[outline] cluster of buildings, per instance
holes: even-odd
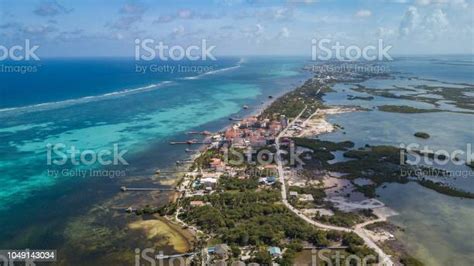
[[[275,139],[282,130],[288,126],[288,119],[282,115],[279,120],[260,119],[255,116],[251,116],[235,123],[224,131],[209,137],[211,142],[207,148],[217,151],[201,165],[198,171],[188,172],[187,177],[180,186],[180,190],[185,197],[201,196],[214,193],[218,190],[219,179],[224,175],[232,178],[245,179],[253,175],[235,166],[228,164],[226,160],[222,158],[225,150],[231,147],[238,149],[240,148],[257,150],[263,147],[275,144]],[[225,265],[226,261],[233,256],[233,251],[227,244],[219,244],[210,246],[205,249],[204,259],[207,263],[215,265]],[[268,175],[257,175],[261,176],[258,180],[260,186],[272,186],[278,182],[276,164],[259,165],[257,168]],[[196,208],[205,206],[211,204],[203,200],[193,200],[189,202],[189,208]],[[274,258],[281,257],[283,252],[279,247],[268,247],[267,251]],[[252,257],[253,250],[244,248],[239,256],[240,259],[246,260]],[[289,146],[290,140],[286,138],[282,141]],[[240,261],[238,263],[246,264]]]
[[[264,119],[260,120],[255,116],[251,116],[240,121],[229,128],[223,133],[223,139],[230,146],[237,148],[243,148],[250,147],[257,148],[274,143],[276,137],[282,129],[288,125],[288,119],[283,116],[278,120]]]
[[[230,265],[225,262],[232,256],[232,251],[230,247],[226,244],[218,244],[207,248],[206,261],[208,264],[217,265]],[[277,258],[281,257],[283,253],[280,247],[272,246],[267,248],[268,253],[270,254],[272,258]],[[254,265],[258,266],[259,264],[255,263],[251,263],[247,264],[241,261],[235,261],[232,265],[249,265],[253,266]],[[248,252],[240,251],[242,256],[241,257],[245,259],[249,257]]]
[[[314,199],[313,195],[309,194],[299,194],[298,192],[294,191],[289,191],[289,194],[290,198],[293,198],[303,202],[313,202],[314,200]]]

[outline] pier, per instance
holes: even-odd
[[[168,142],[172,145],[181,144],[186,144],[190,145],[195,144],[212,144],[209,142],[193,140],[188,140],[186,141],[174,141]]]
[[[192,256],[197,254],[197,252],[193,252],[191,253],[176,254],[170,255],[166,255],[160,254],[155,256],[156,259],[168,259],[172,258],[185,257]]]
[[[122,192],[126,192],[131,191],[131,192],[140,191],[161,191],[159,192],[166,191],[175,191],[175,189],[169,188],[148,188],[144,187],[142,188],[138,188],[122,186],[120,189]]]
[[[189,131],[191,132],[187,132],[186,134],[191,135],[202,135],[207,136],[212,134],[211,132],[207,131]]]
[[[189,171],[181,170],[177,170],[171,171],[173,170],[163,171],[158,169],[158,170],[155,171],[156,176],[157,175],[165,174],[169,174],[182,173],[187,172]],[[162,176],[164,178],[168,178],[170,177]]]
[[[193,163],[193,160],[189,159],[190,160],[180,160],[176,161],[176,164],[179,165],[189,163]]]

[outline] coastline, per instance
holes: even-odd
[[[318,118],[312,117],[317,115],[319,109],[304,120],[304,124],[313,122],[306,131],[302,131],[301,135],[306,135],[307,138],[310,134],[314,137],[322,134],[331,132],[335,130],[335,127],[326,120],[326,116],[346,112],[357,111],[357,108],[353,108],[345,106],[325,106],[328,107],[322,114],[318,114]],[[318,228],[322,228],[324,230],[328,230],[325,228],[331,228],[341,230],[344,232],[356,232],[364,241],[371,248],[377,252],[384,263],[392,263],[389,256],[386,255],[379,246],[372,241],[363,228],[368,225],[382,221],[385,221],[389,215],[376,215],[377,219],[367,221],[357,225],[355,229],[345,228],[329,225],[319,223],[308,218],[307,216],[303,215],[301,219]],[[284,96],[303,86],[297,86],[291,90],[283,93],[277,97],[274,97],[265,103],[263,108],[248,115],[243,118],[248,118],[261,115],[272,103]],[[187,224],[179,218],[178,220],[179,209],[173,217],[165,216],[170,223],[177,222],[183,225],[183,228],[188,228],[197,239],[198,233],[202,236],[202,232],[194,226]],[[295,208],[290,205],[286,199],[286,193],[283,194],[287,190],[283,184],[282,189],[283,203],[293,212],[298,216],[302,215]],[[192,156],[194,162],[210,145],[205,144],[200,147],[200,151],[196,153]],[[172,199],[172,204],[176,204],[184,194],[181,195]],[[298,116],[292,120],[291,124],[298,120],[300,116],[304,113],[306,107]],[[327,124],[321,128],[316,125],[323,121]],[[280,171],[281,182],[286,182]],[[187,177],[185,176],[176,183],[179,183]],[[283,134],[287,128],[280,132],[279,136]],[[231,127],[230,124],[223,129]],[[196,169],[192,172],[196,173]]]
[[[299,85],[295,84],[291,89],[284,90],[274,95],[268,95],[272,98],[266,97],[262,104],[253,110],[248,114],[242,117],[242,119],[248,118],[254,116],[259,116],[273,103],[282,97],[291,92],[299,88],[308,81],[312,79],[312,77],[302,80]],[[183,174],[183,176],[165,180],[166,181],[159,181],[160,184],[176,188],[180,183],[184,181],[186,177]],[[202,144],[198,146],[197,151],[193,152],[190,157],[190,160],[193,161],[200,156],[209,146],[209,144]],[[177,191],[172,191],[169,196],[167,204],[174,204],[182,197],[181,193]],[[191,242],[195,240],[197,236],[196,232],[197,230],[191,230],[192,226],[187,225],[182,227],[190,228],[187,231],[191,233],[193,237],[189,237],[188,240]],[[176,222],[181,223],[176,220],[175,216],[171,217],[165,215],[165,221],[170,224],[176,225]],[[219,130],[211,133],[212,134],[216,134],[225,130],[232,126],[234,123],[231,122],[223,127]],[[180,168],[184,169],[188,167],[191,163],[187,163],[180,166]],[[308,72],[308,70],[302,69],[303,72]],[[205,140],[209,138],[207,137],[202,139]],[[160,176],[155,174],[154,176]],[[181,228],[183,230],[187,230],[182,228]]]
[[[347,105],[334,105],[326,106],[325,104],[322,114],[317,116],[313,114],[307,114],[306,119],[303,124],[314,122],[314,124],[309,126],[309,129],[301,133],[300,137],[313,137],[327,133],[332,132],[338,128],[343,130],[345,130],[338,125],[329,123],[327,117],[332,115],[339,114],[346,112],[365,111],[370,111],[365,108],[357,108]],[[371,247],[373,247],[380,252],[386,251],[387,246],[383,243],[388,240],[396,246],[398,245],[393,238],[392,232],[383,228],[376,228],[375,226],[373,231],[369,229],[365,229],[365,226],[369,226],[373,224],[378,224],[387,221],[387,217],[395,214],[396,213],[386,208],[386,212],[377,210],[377,219],[357,224],[357,228],[355,230],[362,235],[364,240],[371,239]],[[248,118],[252,116],[257,116],[261,114],[270,107],[272,103],[280,99],[284,96],[298,89],[300,87],[294,87],[293,89],[282,94],[266,102],[265,106],[242,118]],[[409,254],[407,254],[405,249],[401,248],[396,250],[390,249],[389,253],[399,260],[410,260],[417,261]],[[320,125],[324,121],[325,125],[315,129],[312,127]],[[333,81],[332,84],[343,83],[345,81]],[[372,244],[377,241],[377,245]],[[199,153],[198,156],[203,153]]]

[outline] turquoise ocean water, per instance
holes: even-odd
[[[0,194],[0,247],[12,248],[12,243],[17,248],[54,247],[62,244],[62,227],[65,221],[86,211],[95,203],[117,194],[122,183],[127,179],[154,175],[155,169],[173,166],[175,161],[185,158],[184,146],[170,146],[168,141],[189,139],[185,132],[205,130],[216,131],[229,124],[228,118],[233,115],[244,115],[258,111],[270,95],[278,95],[296,86],[308,78],[308,73],[301,71],[305,61],[300,58],[225,58],[212,63],[213,70],[205,74],[192,72],[175,74],[171,73],[135,74],[135,62],[125,59],[113,59],[45,60],[37,74],[18,76],[11,74],[2,74],[0,120],[0,181],[1,185]],[[113,151],[115,144],[119,151],[126,151],[123,157],[128,164],[102,166],[97,163],[90,165],[74,165],[71,159],[63,165],[48,164],[48,145],[64,145],[63,152],[72,147],[78,150]],[[95,175],[79,173],[90,169],[108,170]],[[57,153],[51,152],[53,158],[59,158]],[[248,105],[249,109],[243,111],[242,105]]]

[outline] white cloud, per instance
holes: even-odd
[[[415,3],[420,6],[425,6],[431,4],[431,0],[416,0]]]
[[[453,7],[457,7],[466,8],[468,7],[468,2],[467,4],[466,0],[416,0],[415,3],[420,6],[439,5],[437,6],[445,5],[449,5]]]
[[[396,32],[394,29],[382,27],[377,28],[377,29],[375,34],[378,39],[389,39],[395,36],[396,36]]]
[[[173,38],[175,38],[183,35],[185,31],[184,27],[181,25],[178,26],[173,28],[172,32],[170,33],[170,37]]]
[[[366,17],[370,17],[372,14],[373,13],[369,10],[362,9],[362,10],[357,11],[355,15],[357,17],[361,18]]]
[[[276,39],[288,38],[290,35],[290,33],[287,27],[282,27],[278,34],[277,33]]]
[[[404,16],[400,24],[399,29],[399,35],[402,39],[404,37],[409,37],[413,39],[424,40],[435,39],[442,35],[448,31],[450,26],[450,23],[447,16],[445,12],[438,8],[431,10],[431,9],[424,15],[422,19],[416,7],[409,7]]]
[[[257,31],[256,29],[255,34],[257,36],[258,36],[262,35],[264,31],[264,27],[260,24],[256,24]]]
[[[193,14],[192,10],[188,9],[181,9],[180,11],[179,9],[177,16],[182,19],[189,19],[193,18]]]
[[[419,21],[419,15],[418,11],[416,7],[411,6],[408,9],[405,13],[400,24],[399,29],[399,35],[400,37],[404,37],[408,35],[414,30],[417,25]]]
[[[260,43],[264,37],[263,34],[264,36],[265,29],[261,24],[257,23],[255,26],[242,29],[241,32],[245,37],[246,38],[251,41],[256,43]]]
[[[445,13],[440,9],[435,9],[432,13],[428,15],[424,18],[422,26],[425,33],[430,35],[429,36],[431,39],[435,38],[447,30],[449,25],[449,22]]]
[[[293,15],[293,9],[287,8],[277,8],[273,13],[273,18],[276,20],[287,20],[292,19]]]

